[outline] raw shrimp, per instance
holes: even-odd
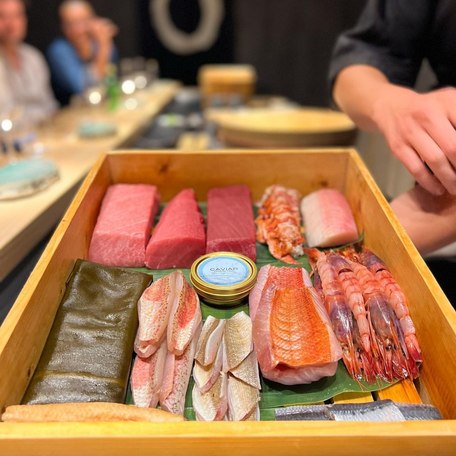
[[[406,346],[409,354],[415,362],[422,362],[422,356],[420,347],[416,335],[416,331],[408,309],[407,300],[403,292],[387,268],[383,261],[369,250],[365,250],[360,257],[361,261],[375,276],[382,287],[389,302],[392,306],[396,315],[399,320],[404,337]]]
[[[272,255],[278,259],[288,263],[297,263],[294,258],[303,254],[302,245],[304,239],[301,233],[301,228],[299,208],[299,201],[300,195],[296,190],[290,189],[277,185],[273,185],[266,189],[261,202],[256,220],[257,228],[257,238],[258,242],[267,244]]]
[[[369,323],[367,319],[367,313],[361,287],[355,276],[352,268],[348,261],[342,256],[335,253],[331,252],[327,254],[327,260],[335,270],[337,274],[349,306],[356,320],[359,330],[359,334],[362,346],[367,353],[369,353],[371,349]]]
[[[324,297],[324,301],[326,309],[329,315],[334,332],[342,348],[344,364],[352,377],[358,379],[362,378],[362,372],[355,349],[353,339],[353,316],[347,304],[344,293],[333,268],[326,260],[325,254],[315,249],[309,250],[309,257],[313,266],[316,279],[314,282],[314,286],[319,294]]]
[[[415,363],[411,363],[407,356],[407,352],[402,343],[403,337],[401,329],[396,316],[392,308],[388,302],[380,284],[374,275],[364,265],[348,260],[356,277],[359,281],[363,291],[363,295],[367,309],[372,332],[376,336],[372,338],[372,347],[376,363],[377,369],[380,369],[379,374],[383,375],[387,381],[392,381],[395,376],[404,378],[409,377],[415,378],[418,374]]]

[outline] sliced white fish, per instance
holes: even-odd
[[[207,366],[203,366],[196,360],[193,371],[193,376],[195,383],[198,387],[202,393],[206,393],[212,387],[219,377],[222,370],[223,364],[223,343],[221,343],[215,359],[213,364]]]
[[[134,363],[131,376],[131,387],[134,404],[140,407],[150,407],[154,408],[158,405],[160,391],[162,383],[167,350],[166,339],[157,351],[153,355],[146,359],[137,356]]]
[[[261,385],[259,375],[259,369],[256,355],[253,350],[239,365],[230,371],[230,373],[247,384],[259,390],[261,389]]]
[[[260,398],[258,389],[247,384],[228,373],[228,403],[229,417],[231,421],[242,421],[249,417],[258,405]]]
[[[197,347],[195,359],[199,362],[201,366],[207,366],[213,364],[215,359],[222,339],[225,326],[225,320],[218,320],[212,316],[208,316],[203,326]]]
[[[138,302],[138,309],[139,325],[135,343],[135,350],[137,354],[144,357],[152,355],[159,346],[165,336],[171,310],[176,294],[179,294],[183,284],[180,280],[181,273],[176,271],[159,279],[145,290]]]
[[[239,312],[226,321],[224,335],[225,352],[224,365],[224,371],[227,372],[235,368],[250,354],[253,349],[252,322],[249,316],[244,312]]]
[[[174,295],[174,299],[168,323],[167,332],[168,350],[178,356],[182,355],[188,345],[194,336],[197,329],[201,327],[202,316],[200,306],[200,302],[197,294],[191,286],[190,286],[181,272],[177,271],[178,276],[176,280],[176,285],[177,291]]]
[[[260,412],[259,403],[254,409],[251,414],[247,417],[246,417],[244,421],[260,421]]]
[[[172,413],[183,415],[184,411],[186,394],[192,370],[193,362],[196,349],[196,341],[199,334],[199,329],[195,337],[188,346],[182,356],[176,356],[168,351],[168,353],[165,365],[165,371],[162,389],[160,396],[160,404],[161,408]],[[172,374],[172,386],[170,392],[171,378]]]
[[[220,373],[219,377],[210,390],[206,393],[202,393],[198,386],[195,384],[192,391],[193,408],[195,412],[196,418],[199,421],[214,421],[223,420],[226,414],[227,408],[227,375],[224,373]]]

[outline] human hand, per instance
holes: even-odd
[[[90,27],[90,33],[93,39],[100,44],[110,44],[115,35],[117,34],[118,30],[117,26],[111,21],[109,19],[101,18],[96,18],[92,19]]]
[[[418,185],[407,192],[400,195],[392,201],[391,206],[396,215],[420,253],[424,255],[444,246],[456,241],[456,197],[452,196],[447,193],[441,196],[436,196],[429,193]]]
[[[409,89],[387,83],[381,88],[377,95],[377,101],[373,107],[372,117],[378,128],[385,137],[390,149],[414,177],[423,188],[436,195],[440,195],[447,191],[452,195],[456,195],[456,89],[448,88],[421,94]]]

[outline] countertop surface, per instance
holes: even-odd
[[[0,202],[0,282],[4,279],[60,219],[74,195],[81,181],[101,154],[120,147],[128,146],[150,123],[151,119],[161,111],[174,97],[180,86],[176,81],[158,81],[150,88],[135,95],[139,106],[131,111],[123,106],[114,112],[109,114],[103,107],[84,107],[63,109],[50,121],[38,130],[38,137],[44,148],[43,157],[53,160],[59,168],[60,179],[48,188],[32,196],[14,200]],[[117,132],[110,136],[97,138],[83,139],[78,136],[79,124],[84,121],[90,122],[99,121],[107,121],[117,126]]]

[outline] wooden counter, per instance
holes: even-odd
[[[64,109],[48,124],[38,131],[39,138],[46,148],[44,156],[55,161],[60,171],[60,180],[47,189],[31,197],[10,201],[0,202],[0,282],[4,279],[13,269],[31,250],[57,223],[72,199],[81,181],[102,153],[130,144],[150,122],[150,120],[168,104],[179,89],[179,83],[172,81],[159,81],[150,89],[137,95],[139,106],[135,111],[122,108],[111,114],[100,108],[78,108]],[[116,135],[95,139],[80,139],[77,134],[78,125],[83,119],[109,120],[117,125],[118,131]]]

